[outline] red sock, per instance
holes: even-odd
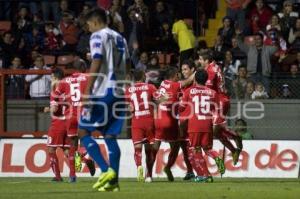
[[[195,151],[194,153],[195,169],[196,172],[198,176],[206,176],[206,177],[211,175],[207,167],[207,166],[206,162],[202,154],[202,150],[198,151]]]
[[[69,150],[68,158],[69,162],[70,172],[69,176],[71,177],[75,177],[76,176],[75,171],[75,156],[76,148],[75,146],[71,146]]]
[[[196,167],[195,163],[194,154],[194,148],[193,147],[189,147],[188,150],[188,157],[191,164],[194,169]]]
[[[137,168],[139,166],[141,166],[142,156],[142,148],[135,148],[134,157]]]
[[[50,161],[50,166],[54,174],[56,179],[61,179],[60,171],[58,162],[58,158],[56,154],[57,153],[49,153]]]
[[[212,158],[214,159],[218,157],[219,157],[219,156],[218,152],[212,149],[208,149],[210,150],[205,150],[206,155],[207,155]]]
[[[166,165],[167,168],[170,168],[174,165],[178,155],[179,150],[179,146],[173,146],[175,147],[171,147],[171,150],[168,157],[168,161]]]
[[[183,156],[185,164],[186,164],[187,170],[188,173],[192,173],[193,171],[193,169],[190,161],[188,149],[188,142],[186,141],[182,141],[181,144],[181,148],[183,152]]]

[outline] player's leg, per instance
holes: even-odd
[[[73,137],[67,136],[67,142],[69,146],[68,148],[68,152],[67,156],[69,163],[70,170],[69,177],[69,182],[76,182],[75,163],[75,153],[77,149],[77,146],[76,141],[78,144],[78,141],[77,136],[71,136]]]
[[[62,180],[60,173],[59,164],[58,158],[56,152],[56,147],[49,147],[48,145],[48,154],[50,158],[50,166],[55,176],[52,180],[52,181],[61,182]]]
[[[186,164],[187,172],[186,176],[182,179],[185,180],[189,180],[195,177],[192,166],[190,162],[189,155],[189,147],[187,131],[188,122],[189,121],[181,119],[179,123],[180,137],[181,141],[180,142],[180,147],[182,151],[185,164]]]
[[[174,179],[173,175],[171,171],[171,167],[175,164],[179,151],[180,146],[178,141],[174,141],[169,143],[170,145],[170,152],[169,154],[167,163],[165,167],[164,166],[164,171],[166,174],[169,182],[170,180],[170,182],[174,181]]]
[[[148,182],[152,182],[152,176],[153,168],[155,160],[156,155],[156,153],[154,157],[153,148],[153,144],[147,143],[145,145],[146,162],[147,171],[146,176],[146,180],[144,181]]]
[[[141,182],[144,181],[143,171],[142,162],[142,143],[137,143],[139,144],[134,144],[134,158],[137,169],[137,181]]]

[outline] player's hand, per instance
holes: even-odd
[[[44,113],[46,113],[50,112],[50,107],[44,107],[44,111],[43,109]]]
[[[55,113],[58,109],[58,105],[51,105],[50,110],[51,113]]]

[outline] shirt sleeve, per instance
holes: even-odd
[[[90,39],[90,44],[91,58],[94,59],[102,59],[104,52],[103,41],[103,37],[99,34],[94,33],[94,35],[93,33]]]
[[[188,104],[189,98],[189,89],[187,90],[184,92],[183,92],[179,107],[179,112],[183,112],[186,108]]]

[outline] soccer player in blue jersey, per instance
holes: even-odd
[[[92,187],[100,191],[119,191],[118,177],[120,157],[121,153],[116,138],[121,132],[125,114],[124,110],[125,102],[122,86],[129,68],[127,63],[129,59],[126,40],[118,33],[107,27],[107,20],[105,11],[101,9],[96,9],[91,11],[86,15],[86,19],[89,29],[92,34],[90,38],[90,46],[92,62],[91,63],[90,74],[85,93],[86,97],[82,109],[79,127],[79,133],[80,139],[89,154],[99,166],[102,172],[97,181]],[[109,162],[105,161],[96,141],[92,138],[91,133],[96,130],[100,131],[103,135],[108,150]]]

